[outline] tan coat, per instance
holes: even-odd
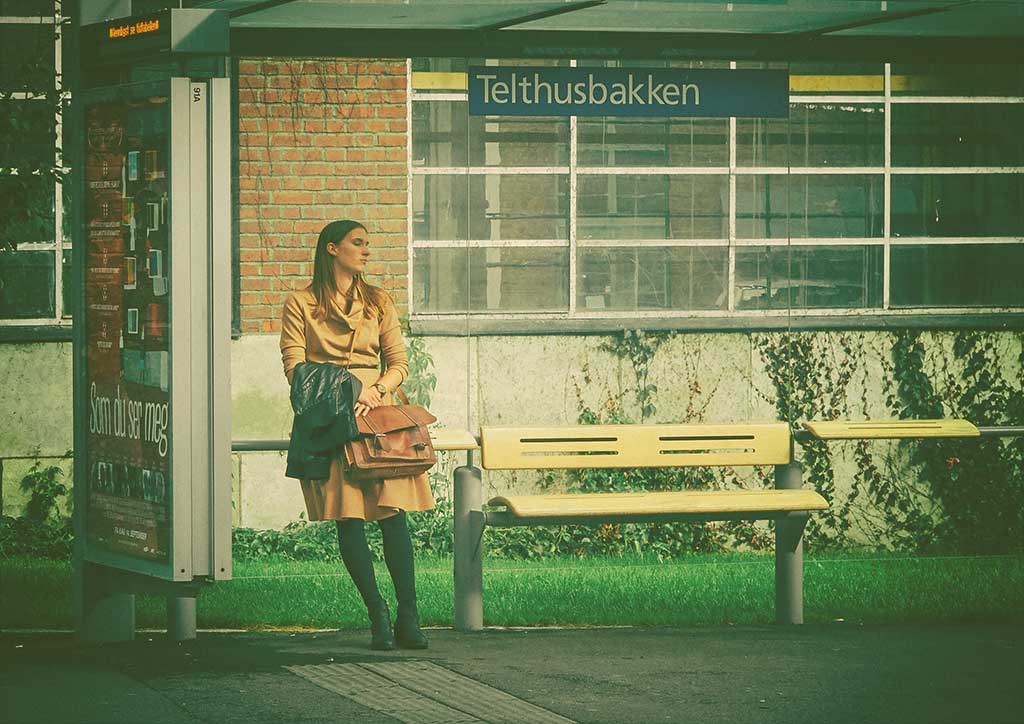
[[[379,365],[381,357],[391,374],[398,370],[403,381],[408,373],[407,355],[394,302],[388,296],[381,316],[364,317],[364,305],[360,298],[347,300],[341,296],[332,302],[330,313],[324,318],[315,318],[316,300],[311,287],[290,294],[284,305],[280,343],[284,371],[287,377],[296,365],[304,361],[339,364],[347,367],[366,386],[380,379]],[[346,480],[344,460],[339,456],[332,464],[329,480],[301,480],[308,517],[312,521],[354,518],[377,520],[394,514],[400,510],[413,511],[430,509],[435,506],[427,474],[391,479],[363,485]],[[395,404],[392,395],[388,395],[384,404]],[[350,344],[352,348],[351,363],[348,358]],[[357,335],[353,343],[353,329]]]

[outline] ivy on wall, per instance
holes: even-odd
[[[895,444],[866,441],[851,442],[855,469],[848,491],[838,497],[834,476],[836,448],[817,440],[803,443],[804,482],[834,503],[829,511],[812,517],[806,534],[810,544],[843,545],[856,541],[917,550],[950,550],[967,553],[1000,552],[1024,548],[1024,442],[1019,438],[905,440]],[[754,341],[773,385],[778,416],[796,430],[803,421],[878,417],[908,419],[964,418],[978,425],[1021,424],[1024,420],[1021,371],[1024,367],[1024,349],[1008,361],[1007,340],[1020,346],[1023,336],[965,331],[931,334],[927,344],[922,332],[903,331],[881,336],[881,349],[874,350],[882,371],[870,369],[866,336],[849,333],[807,333],[759,335]],[[869,395],[881,388],[885,413],[872,415]],[[862,393],[855,399],[850,395],[852,380],[857,379]]]

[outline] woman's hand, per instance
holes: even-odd
[[[375,387],[368,385],[364,385],[357,401],[354,406],[354,412],[356,416],[361,416],[370,410],[380,406],[384,403],[381,393]]]

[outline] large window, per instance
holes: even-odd
[[[1024,135],[1024,67],[904,67],[886,64],[792,64],[789,119],[557,118],[469,117],[465,66],[492,61],[416,59],[410,63],[410,128],[412,312],[423,317],[538,315],[568,318],[639,316],[697,316],[898,314],[905,311],[977,312],[1024,306]],[[731,67],[729,62],[695,62],[684,67]]]
[[[0,193],[4,214],[0,244],[0,324],[10,325],[67,324],[70,311],[70,248],[65,248],[61,223],[63,206],[62,187],[54,170],[61,168],[61,0],[23,0],[19,2],[0,2]]]

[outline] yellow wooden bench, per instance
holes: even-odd
[[[980,437],[982,432],[973,424],[962,419],[927,419],[923,420],[812,421],[804,423],[804,427],[815,437],[825,440],[880,439],[949,438]]]
[[[456,471],[455,508],[455,545],[456,627],[462,631],[482,628],[482,531],[484,526],[519,526],[596,523],[775,519],[777,523],[776,568],[776,619],[785,623],[802,623],[802,531],[810,512],[827,509],[829,504],[816,491],[800,489],[800,468],[792,459],[792,440],[786,423],[722,425],[640,425],[548,427],[484,427],[481,436],[482,468],[490,470],[556,469],[600,469],[666,467],[774,465],[776,469],[776,488],[757,490],[518,495],[492,497],[486,510],[481,504],[479,471],[469,467]]]

